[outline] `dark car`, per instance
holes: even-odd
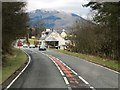
[[[29,47],[30,48],[35,48],[35,45],[34,44],[30,44]]]
[[[46,50],[46,49],[45,45],[40,45],[39,48],[39,50]]]

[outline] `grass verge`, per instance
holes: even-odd
[[[88,61],[93,62],[100,65],[104,66],[117,71],[120,71],[120,64],[115,60],[111,60],[105,59],[98,57],[88,55],[79,53],[71,52],[63,50],[56,50],[56,51],[69,55],[75,56]]]
[[[26,62],[27,58],[27,56],[22,50],[18,49],[15,48],[13,51],[14,55],[12,56],[8,56],[7,62],[6,63],[4,67],[2,67],[2,82],[3,82],[10,76],[19,68],[20,68],[20,66],[24,64]]]

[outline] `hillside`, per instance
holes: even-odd
[[[31,27],[35,27],[36,25],[38,27],[40,22],[44,23],[44,27],[48,28],[52,28],[59,31],[59,30],[61,31],[63,29],[67,29],[67,30],[78,20],[81,22],[86,22],[86,20],[79,16],[75,14],[71,13],[66,13],[62,11],[50,10],[37,9],[37,10],[29,12],[30,21],[29,24]]]

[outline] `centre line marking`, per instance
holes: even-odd
[[[65,81],[65,82],[68,86],[69,83],[66,77],[63,77]]]
[[[78,75],[74,70],[70,70],[76,75]]]
[[[67,88],[70,90],[72,90],[72,88],[70,87]]]
[[[77,76],[86,84],[90,84],[80,76]]]
[[[69,66],[65,66],[69,69],[72,70]]]
[[[78,76],[78,74],[73,70],[71,68],[61,61],[61,60],[58,59],[58,58],[52,56],[52,55],[43,54],[47,56],[52,60],[52,62],[55,64],[59,71],[59,70],[62,76],[63,76],[63,78],[66,84],[68,85],[70,85],[69,81],[68,80],[67,77],[65,77],[65,75],[69,77],[73,77],[73,75],[72,76],[70,72],[66,72],[66,70],[70,70],[72,73],[74,73],[75,75],[77,75],[79,79],[82,80],[86,85],[89,85],[89,88],[93,90],[96,90],[94,87],[91,86],[85,79],[83,79],[81,76]],[[79,82],[76,82],[76,80],[73,79],[76,79],[76,78],[72,78],[72,79],[77,83]],[[72,90],[72,88],[71,87],[68,87],[69,90]],[[62,71],[62,69],[64,70]],[[65,72],[63,73],[63,72]],[[64,73],[66,73],[64,74]],[[67,67],[67,68],[66,67]]]
[[[64,62],[63,65],[67,66]]]
[[[60,73],[62,74],[63,77],[64,75],[64,74],[60,69]]]
[[[49,56],[49,55],[47,56],[51,59],[56,66],[60,72],[63,77],[64,75],[64,74],[60,68],[56,63],[57,62],[53,61],[54,60],[50,57]]]

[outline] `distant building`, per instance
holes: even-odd
[[[61,34],[62,37],[65,38],[67,37],[67,34],[63,28],[63,30]]]
[[[31,36],[31,39],[35,39],[36,37],[35,36]]]
[[[50,29],[46,29],[46,32],[50,32],[51,30]]]
[[[53,32],[46,37],[45,40],[47,44],[54,47],[58,47],[63,48],[65,45],[65,39],[60,36],[60,34],[54,31],[55,32]]]
[[[44,38],[46,37],[46,35],[45,31],[43,31],[41,37]]]
[[[43,31],[40,39],[44,41],[45,41],[45,42],[49,48],[50,47],[51,47],[63,49],[66,47],[66,40],[63,38],[67,36],[67,35],[68,34],[64,33],[59,34],[57,31],[52,30],[48,29],[50,30],[46,29],[46,31]],[[60,35],[62,34],[63,36]]]

